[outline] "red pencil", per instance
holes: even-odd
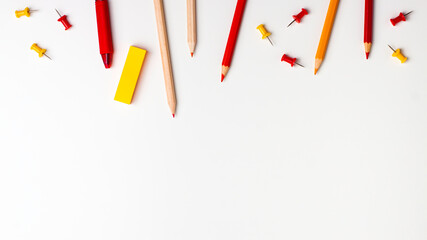
[[[228,40],[224,55],[223,61],[222,63],[221,78],[221,82],[223,81],[230,67],[231,62],[233,55],[240,27],[242,18],[246,3],[246,0],[238,0],[237,3],[233,19],[232,25],[230,31]]]
[[[373,14],[373,0],[365,0],[365,16],[364,35],[364,44],[365,46],[366,60],[367,58],[368,60],[371,49],[372,43],[372,34]]]
[[[109,9],[108,0],[95,0],[96,13],[98,30],[100,53],[104,63],[105,68],[110,68],[112,63],[113,52],[114,52],[112,40],[112,36]]]

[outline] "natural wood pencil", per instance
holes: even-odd
[[[329,6],[322,33],[317,51],[315,59],[315,69],[314,73],[317,74],[317,72],[321,65],[325,56],[329,41],[336,14],[336,13],[340,0],[331,0]]]
[[[197,34],[196,13],[196,0],[187,0],[187,39],[191,55],[192,58],[193,56],[197,42]]]
[[[176,99],[174,83],[172,68],[169,47],[164,11],[163,0],[154,0],[154,4],[158,33],[160,49],[162,61],[165,82],[165,86],[166,90],[168,104],[172,113],[173,117],[175,117],[176,103]]]

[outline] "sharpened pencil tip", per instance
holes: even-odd
[[[222,73],[221,75],[221,81],[222,83],[225,77]]]
[[[367,52],[366,53],[366,59],[368,59],[369,58],[369,54],[371,53]]]
[[[191,53],[191,57],[193,57],[194,53],[192,51]]]
[[[173,118],[175,118],[175,114],[172,114]]]
[[[314,75],[316,75],[318,70],[319,69],[315,69],[314,71]]]

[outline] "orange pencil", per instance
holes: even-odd
[[[325,21],[321,37],[317,51],[315,59],[315,69],[314,74],[317,74],[317,72],[321,65],[324,59],[328,45],[331,33],[335,19],[336,13],[340,0],[331,0],[330,3]]]

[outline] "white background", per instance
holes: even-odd
[[[110,5],[115,52],[112,69],[105,70],[99,55],[94,1],[0,0],[0,83],[0,240],[118,240],[201,240],[284,240],[343,240],[418,240],[427,239],[427,85],[426,77],[427,35],[427,0],[377,0],[375,6],[375,32],[371,58],[366,62],[363,46],[364,0],[341,0],[326,58],[317,76],[313,75],[314,58],[329,0],[248,0],[231,69],[224,83],[220,84],[220,68],[236,1],[224,0],[198,0],[198,42],[194,60],[190,58],[186,37],[186,0],[165,0],[166,14],[178,103],[176,118],[172,119],[166,100],[152,0],[111,0]],[[132,105],[128,106],[113,100],[130,44],[144,48],[148,51]],[[415,10],[406,22],[392,28],[389,20],[400,12]],[[406,65],[391,57],[387,44],[400,48],[409,59]],[[263,22],[272,35],[275,47],[261,39],[256,27]],[[311,12],[301,23],[284,28],[303,6]],[[283,53],[296,57],[306,68],[292,67],[279,61]],[[14,10],[27,7],[40,10],[28,18],[15,19]],[[73,28],[65,32],[54,9],[68,15]],[[38,57],[29,47],[37,42],[54,61]]]

